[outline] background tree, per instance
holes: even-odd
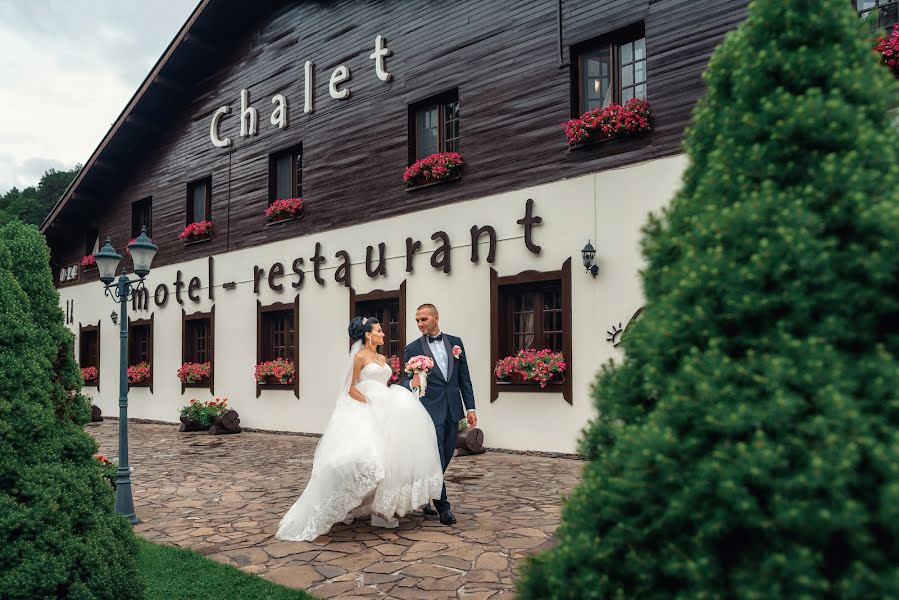
[[[581,444],[591,461],[566,506],[556,548],[528,563],[519,584],[520,598],[899,598],[899,189],[898,140],[887,115],[898,93],[896,81],[871,53],[872,42],[849,3],[842,0],[754,0],[747,20],[717,48],[705,76],[709,93],[699,102],[685,148],[690,159],[680,191],[660,217],[649,220],[644,237],[646,309],[627,332],[623,365],[604,367],[593,389],[599,416],[588,426]]]
[[[64,394],[76,394],[81,383],[78,376],[72,381],[71,339],[61,334],[63,319],[48,268],[49,251],[35,227],[12,224],[0,229],[0,541],[0,595],[5,599],[65,598],[74,600],[142,598],[144,585],[137,572],[137,542],[128,522],[113,512],[113,489],[103,480],[99,464],[91,455],[98,449],[93,439],[74,420],[81,414],[70,404],[59,404]],[[69,344],[63,351],[59,344]]]
[[[12,220],[17,219],[25,223],[40,225],[82,168],[78,164],[73,169],[60,171],[51,168],[44,173],[37,187],[30,186],[22,190],[14,187],[0,197],[0,226]]]

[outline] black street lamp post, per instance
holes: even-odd
[[[94,254],[97,264],[101,282],[104,284],[105,294],[119,303],[120,356],[119,431],[118,469],[116,475],[116,493],[115,508],[116,512],[125,516],[132,525],[141,522],[135,515],[132,495],[128,451],[127,412],[128,390],[127,366],[128,344],[128,329],[127,302],[144,287],[144,281],[150,270],[150,265],[158,247],[151,242],[144,226],[140,235],[127,246],[132,258],[136,279],[129,279],[124,269],[116,280],[115,271],[122,258],[111,245],[111,241],[108,237],[102,249]]]

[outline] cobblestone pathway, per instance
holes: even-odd
[[[584,463],[576,460],[492,453],[454,459],[447,473],[448,491],[459,524],[448,528],[418,512],[401,520],[399,530],[376,529],[357,520],[353,525],[337,524],[330,533],[311,542],[284,542],[273,538],[279,521],[301,492],[309,476],[317,438],[246,432],[230,436],[178,433],[175,425],[129,424],[134,500],[138,517],[144,522],[134,528],[143,538],[190,549],[285,585],[305,589],[320,598],[392,598],[422,600],[460,597],[497,600],[511,598],[518,559],[547,545],[560,520],[561,496],[568,493],[577,482]],[[117,420],[87,426],[106,456],[117,455]]]

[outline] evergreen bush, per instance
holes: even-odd
[[[871,53],[871,43],[850,3],[840,0],[754,0],[746,21],[717,48],[705,76],[709,92],[698,104],[685,147],[690,160],[681,188],[668,208],[646,226],[643,239],[645,311],[624,335],[626,357],[620,366],[605,365],[593,387],[598,416],[586,429],[581,447],[591,460],[565,508],[556,548],[529,561],[519,582],[520,599],[679,598],[899,598],[899,143],[887,113],[898,97],[896,81]]]
[[[78,378],[73,389],[70,375],[55,373],[60,355],[71,360],[71,348],[61,350],[62,315],[47,267],[47,248],[34,229],[3,230],[0,239],[0,541],[0,596],[5,600],[66,599],[131,599],[143,597],[143,583],[137,572],[137,544],[128,522],[113,512],[113,492],[103,478],[99,462],[92,457],[97,445],[72,418],[78,414],[59,404],[61,391],[77,396]],[[20,262],[28,255],[43,257],[43,266],[27,271],[21,262],[12,263],[13,253]],[[42,308],[49,311],[43,315],[36,315]]]

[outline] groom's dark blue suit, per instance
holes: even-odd
[[[436,431],[438,448],[444,473],[453,456],[458,432],[458,423],[465,415],[465,410],[475,410],[475,403],[466,354],[461,339],[444,333],[442,334],[447,356],[447,373],[443,373],[432,353],[424,335],[406,346],[404,353],[404,364],[414,356],[424,355],[434,360],[435,368],[428,373],[426,393],[420,400],[434,422]],[[441,514],[450,508],[444,483],[440,499],[434,501],[435,507]],[[453,346],[459,346],[462,351],[459,358],[454,358],[452,351]],[[407,376],[402,383],[406,388],[411,390],[411,377]]]

